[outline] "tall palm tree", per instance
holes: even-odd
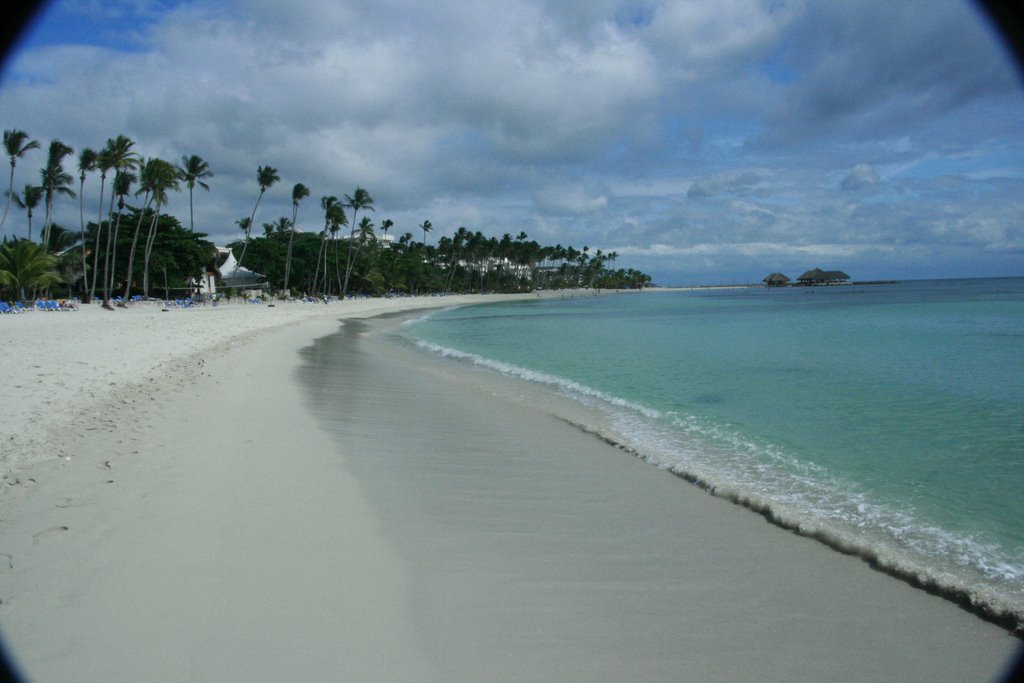
[[[329,230],[334,248],[334,254],[335,276],[339,294],[342,290],[342,282],[339,261],[339,235],[341,227],[347,225],[347,218],[342,204],[337,202],[329,211]],[[327,254],[325,251],[324,262],[324,286],[325,290],[329,289],[328,285],[327,262]]]
[[[104,163],[109,164],[109,168],[115,171],[108,215],[109,223],[114,223],[113,232],[108,224],[104,271],[104,292],[103,307],[110,310],[110,293],[113,287],[113,267],[112,240],[115,249],[120,220],[124,205],[124,197],[130,193],[130,185],[136,179],[132,173],[140,164],[140,156],[133,151],[134,141],[123,134],[108,140],[106,146],[101,154],[105,159]],[[118,211],[115,223],[113,207],[115,196],[118,197]],[[123,178],[127,173],[131,178]]]
[[[33,212],[43,198],[43,188],[39,186],[26,185],[22,196],[15,193],[12,196],[19,207],[27,211],[28,227],[28,239],[31,240],[32,230],[32,222]]]
[[[251,228],[254,223],[255,215],[261,199],[267,189],[268,189],[281,179],[275,168],[268,166],[259,166],[257,172],[257,179],[260,187],[260,191],[248,223],[245,228],[246,230],[245,242],[243,246],[243,251],[236,264],[235,271],[242,266],[246,250],[250,240]]]
[[[110,308],[110,296],[113,291],[116,276],[117,252],[117,245],[120,223],[126,203],[125,199],[131,192],[131,186],[137,179],[134,173],[128,172],[122,172],[116,175],[113,183],[111,199],[117,198],[117,212],[108,219],[112,226],[108,226],[108,248],[105,261],[104,286],[104,308]],[[111,238],[113,242],[111,247]]]
[[[152,176],[151,185],[152,196],[155,202],[155,210],[150,226],[144,252],[143,287],[144,294],[148,299],[149,283],[149,265],[158,228],[161,209],[168,199],[167,192],[171,190],[180,191],[181,171],[169,163],[159,159],[155,159],[150,174]]]
[[[303,183],[298,183],[293,186],[292,197],[293,212],[289,232],[283,288],[287,292],[289,288],[290,269],[293,247],[293,241],[297,218],[297,213],[301,199],[310,196],[310,191]]]
[[[135,196],[144,195],[143,206],[138,211],[137,219],[129,252],[127,267],[125,273],[125,291],[120,305],[124,306],[129,299],[135,255],[137,251],[137,241],[144,217],[156,198],[164,178],[168,173],[176,175],[176,171],[168,162],[155,158],[150,158],[140,167],[138,179],[139,183],[139,189],[135,191]],[[122,182],[129,174],[121,174]]]
[[[103,230],[103,203],[106,177],[108,171],[112,168],[111,159],[107,149],[99,152],[97,156],[96,167],[100,171],[101,177],[100,193],[97,226],[95,238],[93,266],[93,275],[89,289],[88,297],[90,301],[94,299],[97,281],[100,247],[100,242]]]
[[[0,284],[18,290],[20,299],[26,299],[26,288],[45,288],[62,281],[56,271],[58,258],[46,253],[45,249],[30,240],[15,240],[14,242],[0,245]]]
[[[384,246],[387,247],[388,246],[387,235],[389,229],[394,226],[393,221],[389,219],[385,219],[381,224],[381,229],[384,234]]]
[[[179,168],[181,176],[189,190],[190,230],[194,231],[193,191],[196,184],[203,189],[209,191],[209,185],[201,179],[211,177],[214,175],[209,168],[209,164],[198,155],[182,156],[182,164]]]
[[[353,210],[353,216],[350,225],[350,239],[347,251],[345,278],[342,288],[341,296],[343,300],[347,295],[347,289],[354,261],[352,249],[352,243],[354,239],[357,225],[356,218],[358,210],[363,209],[374,211],[373,199],[365,189],[357,187],[353,194],[345,196],[345,206]]]
[[[89,303],[91,299],[88,291],[88,272],[86,256],[86,235],[84,215],[84,185],[87,174],[97,169],[97,152],[89,148],[83,148],[78,156],[78,163],[80,186],[79,192],[80,208],[81,249],[83,297],[85,303]]]
[[[321,268],[321,264],[323,264],[324,281],[327,280],[327,270],[326,266],[327,260],[327,240],[332,222],[336,222],[331,214],[336,214],[339,206],[338,198],[332,195],[330,196],[323,196],[320,203],[321,207],[324,212],[324,226],[321,236],[321,243],[317,258],[317,266],[315,270],[312,285],[312,290],[317,292]]]
[[[153,198],[153,181],[155,176],[153,163],[155,159],[151,158],[140,166],[138,178],[139,187],[134,193],[136,197],[143,195],[143,202],[137,213],[137,219],[129,252],[128,262],[125,272],[125,291],[118,306],[125,307],[130,297],[130,292],[135,255],[137,250],[137,240],[145,214],[152,204]]]
[[[423,233],[423,242],[425,246],[427,242],[427,234],[433,229],[431,221],[426,220],[419,226]]]
[[[64,194],[75,198],[75,193],[71,188],[73,177],[63,170],[63,159],[73,153],[73,148],[56,139],[50,143],[46,165],[40,170],[41,184],[44,189],[45,215],[42,238],[42,245],[48,252],[49,246],[50,227],[52,223],[52,213],[54,201],[57,194]]]
[[[39,149],[38,141],[29,139],[29,135],[25,131],[14,129],[3,131],[3,143],[5,152],[9,157],[11,170],[9,183],[8,198],[0,225],[0,229],[2,229],[9,211],[11,201],[14,196],[13,191],[13,183],[16,164],[17,159],[23,157],[25,153],[33,149]]]

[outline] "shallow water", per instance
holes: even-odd
[[[871,680],[956,680],[993,677],[1019,643],[998,628],[810,540],[771,526],[742,508],[712,496],[576,428],[598,427],[603,414],[541,384],[502,375],[482,366],[424,351],[393,333],[397,320],[345,321],[341,330],[306,349],[301,374],[309,406],[336,441],[339,460],[357,479],[380,518],[381,529],[409,570],[411,609],[422,646],[443,680]]]
[[[403,329],[425,349],[541,384],[600,412],[605,420],[599,431],[613,433],[645,459],[700,482],[717,493],[764,512],[776,522],[865,557],[888,570],[999,615],[1024,615],[1024,433],[1024,281],[1016,279],[924,281],[865,286],[655,292],[562,300],[542,300],[462,308],[433,314]]]

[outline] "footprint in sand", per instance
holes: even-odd
[[[40,537],[49,534],[57,532],[68,531],[70,527],[66,526],[55,526],[36,533],[32,535],[33,541],[33,545],[38,545]]]

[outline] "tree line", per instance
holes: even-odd
[[[37,184],[27,183],[19,193],[13,189],[17,162],[41,145],[23,130],[4,130],[3,145],[11,166],[1,230],[14,204],[25,213],[25,231],[0,245],[0,289],[23,299],[28,291],[58,291],[90,301],[99,297],[108,309],[115,300],[128,301],[131,296],[188,292],[206,271],[216,270],[216,249],[205,233],[195,232],[194,189],[210,190],[211,166],[198,155],[184,155],[179,164],[137,153],[134,141],[123,135],[108,139],[102,150],[82,149],[77,155],[77,180],[63,168],[75,150],[56,139],[50,142]],[[390,218],[375,224],[368,215],[376,210],[369,191],[358,186],[352,194],[322,196],[319,203],[323,226],[312,232],[297,229],[300,206],[312,193],[302,182],[291,188],[292,214],[262,224],[263,234],[253,236],[257,213],[265,193],[281,181],[277,169],[266,164],[257,168],[258,193],[251,212],[236,221],[243,236],[228,245],[237,257],[232,273],[217,272],[224,283],[243,268],[259,273],[273,292],[318,295],[461,292],[480,291],[510,292],[563,287],[639,288],[650,284],[650,277],[633,269],[614,269],[617,253],[541,245],[523,233],[495,238],[462,227],[430,244],[427,237],[434,227],[428,219],[415,228],[424,238],[418,242],[411,230],[395,237]],[[80,221],[78,231],[57,225],[53,219],[55,201],[78,199]],[[189,228],[164,212],[172,193],[188,190]],[[98,199],[86,218],[86,183],[90,175],[99,175]],[[34,240],[33,217],[42,204],[43,222]]]

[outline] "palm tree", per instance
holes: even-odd
[[[7,217],[11,201],[14,196],[13,191],[13,182],[17,158],[22,158],[27,151],[40,148],[37,140],[29,140],[29,136],[25,131],[14,129],[3,131],[3,142],[5,153],[9,156],[11,169],[10,174],[8,197],[3,216],[0,220],[0,229],[2,229]]]
[[[144,251],[143,286],[144,295],[148,298],[149,282],[149,266],[155,239],[159,223],[159,218],[162,206],[168,199],[167,194],[169,190],[180,191],[181,171],[168,162],[158,159],[153,159],[150,164],[154,167],[150,170],[150,185],[153,198],[155,202],[155,208]]]
[[[359,209],[374,210],[373,205],[373,199],[365,189],[357,187],[352,196],[345,195],[345,206],[353,209],[353,217],[350,226],[350,241],[348,247],[347,254],[345,278],[342,288],[341,296],[343,301],[347,294],[347,289],[354,261],[351,247],[356,227],[356,217]]]
[[[140,161],[139,155],[131,150],[135,142],[123,134],[113,139],[108,139],[106,147],[101,154],[105,159],[103,163],[108,164],[115,172],[108,216],[108,222],[114,222],[113,204],[115,196],[118,197],[118,208],[117,219],[112,232],[108,223],[104,270],[104,294],[103,307],[110,310],[110,293],[113,287],[113,252],[116,247],[116,239],[124,204],[124,197],[130,193],[130,185],[136,178],[129,172],[139,167]],[[112,239],[114,247],[112,250]],[[129,177],[125,178],[126,173]]]
[[[78,159],[78,164],[80,184],[79,194],[80,204],[81,255],[83,286],[83,298],[85,303],[89,303],[91,299],[88,292],[88,273],[86,257],[86,236],[84,216],[84,184],[88,172],[96,170],[98,154],[90,148],[83,148],[79,154]]]
[[[122,172],[115,176],[113,184],[111,199],[117,198],[117,204],[116,221],[114,215],[109,219],[113,224],[112,229],[108,225],[108,252],[106,256],[106,261],[104,277],[104,307],[110,308],[110,294],[113,290],[116,277],[117,251],[117,242],[121,220],[125,206],[125,199],[131,192],[131,186],[137,179],[134,173]],[[111,235],[113,242],[111,246]]]
[[[43,188],[39,186],[26,185],[22,196],[15,194],[12,195],[14,200],[20,208],[26,209],[28,222],[28,239],[31,240],[32,230],[32,222],[33,212],[43,198]]]
[[[283,285],[283,289],[287,292],[289,288],[290,269],[293,247],[293,241],[300,199],[310,196],[310,190],[303,183],[298,183],[293,186],[292,196],[293,212],[289,232],[289,237],[287,249],[285,271]]]
[[[197,155],[182,156],[182,164],[179,168],[181,178],[185,181],[189,191],[190,225],[190,230],[194,231],[193,192],[195,186],[197,185],[203,189],[209,191],[209,185],[202,181],[203,178],[212,177],[214,174],[210,171],[208,163]]]
[[[150,237],[154,234],[160,211],[160,205],[166,201],[166,190],[177,189],[180,177],[179,170],[168,162],[157,158],[150,158],[140,167],[139,178],[140,186],[135,195],[144,195],[143,207],[138,211],[137,223],[134,231],[125,274],[125,291],[120,305],[124,306],[130,297],[134,260],[137,249],[137,241],[144,216],[155,200],[157,206],[148,231]],[[151,247],[151,239],[147,237],[145,254],[144,279],[144,291],[147,295],[149,251]],[[121,179],[127,179],[131,174],[122,174]]]
[[[388,244],[387,239],[387,234],[389,229],[394,226],[393,221],[389,219],[385,219],[381,224],[381,229],[384,234],[384,242],[385,248]]]
[[[0,245],[0,285],[11,287],[17,290],[21,299],[26,299],[26,288],[45,288],[63,281],[56,272],[57,258],[46,253],[45,249],[30,240],[15,240],[14,242]]]
[[[63,170],[63,159],[67,156],[73,154],[73,149],[58,140],[52,140],[49,147],[47,162],[40,172],[41,184],[44,189],[45,205],[46,210],[42,238],[42,244],[45,250],[48,250],[53,204],[57,194],[64,194],[75,198],[75,193],[70,186],[73,180],[72,176]]]
[[[347,225],[347,218],[342,204],[337,203],[328,211],[329,231],[334,248],[335,274],[339,293],[342,289],[342,280],[340,272],[339,257],[339,239],[338,237],[341,227]],[[324,286],[325,290],[329,289],[328,285],[327,262],[327,254],[325,251],[324,260]]]
[[[245,241],[242,253],[236,264],[235,271],[241,268],[250,238],[251,228],[254,223],[255,214],[261,200],[266,190],[281,179],[275,168],[268,166],[259,166],[257,172],[257,178],[260,188],[260,192],[248,223],[245,227],[246,231]]]
[[[327,240],[332,223],[336,223],[336,216],[332,215],[337,213],[339,205],[338,198],[332,195],[321,197],[321,207],[324,212],[324,226],[321,236],[321,243],[317,258],[317,266],[315,271],[311,289],[316,292],[320,275],[321,263],[323,264],[324,280],[327,281],[327,270],[326,266],[327,260]]]
[[[97,276],[99,271],[98,262],[103,224],[102,218],[103,212],[103,202],[106,178],[107,172],[112,168],[111,159],[109,153],[109,140],[108,143],[108,148],[98,153],[97,157],[96,166],[101,174],[101,182],[98,215],[97,225],[94,248],[93,277],[90,285],[88,297],[90,301],[94,299],[97,281]]]
[[[431,221],[426,220],[419,226],[423,233],[423,242],[425,246],[427,242],[427,234],[433,229]]]

